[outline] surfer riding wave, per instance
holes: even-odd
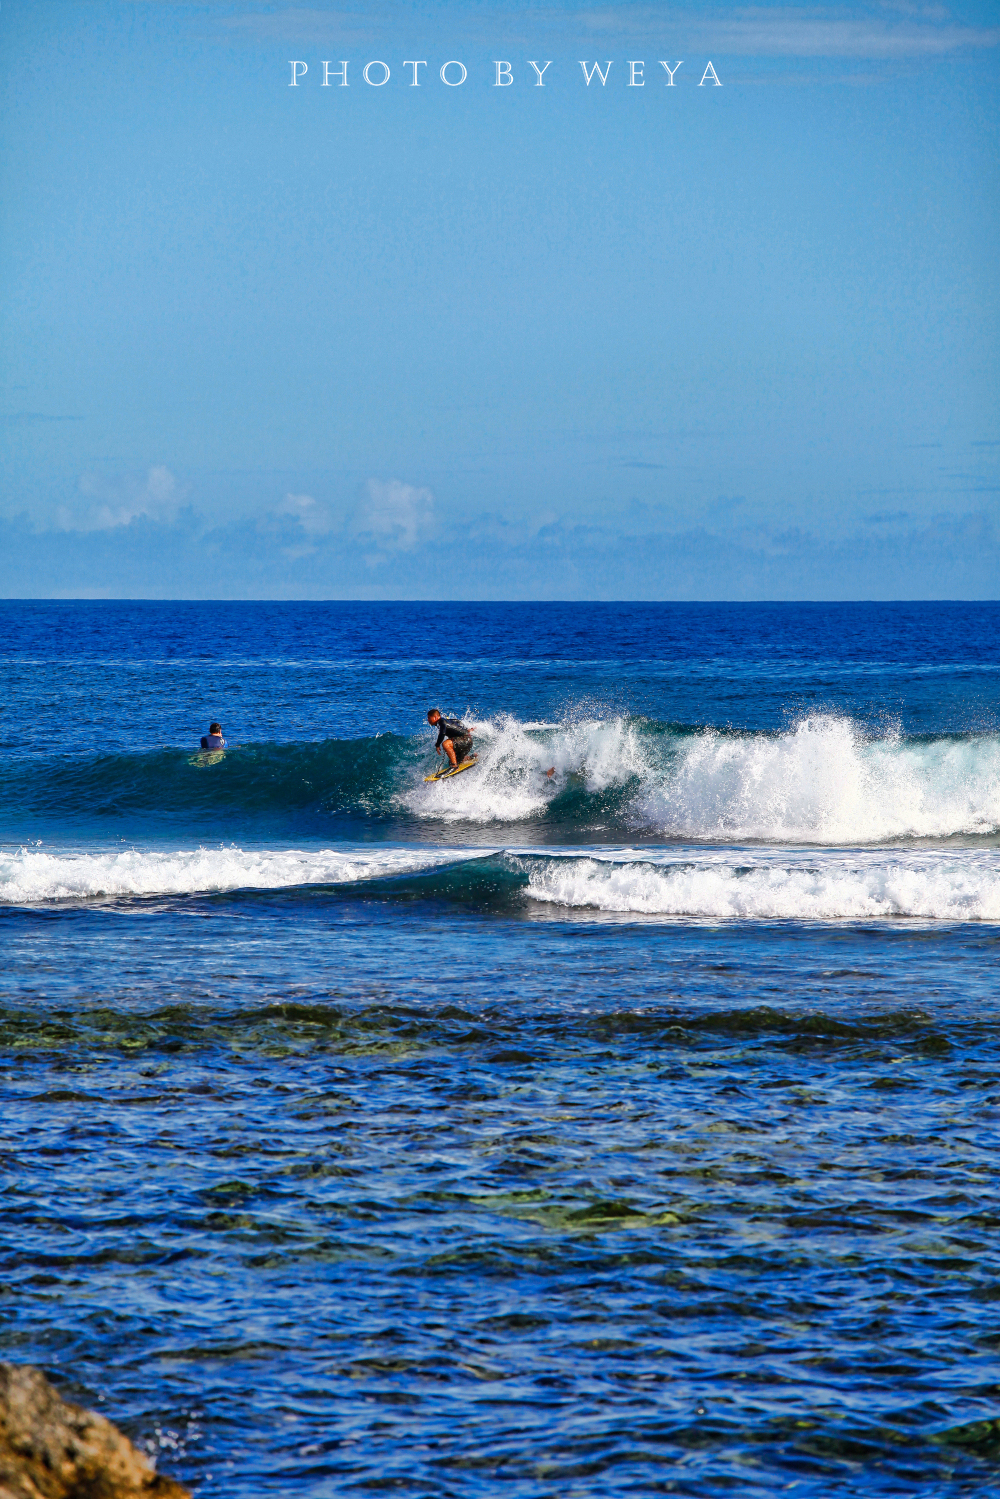
[[[444,750],[451,764],[455,769],[470,757],[472,749],[472,731],[459,719],[443,717],[438,708],[432,708],[427,715],[430,726],[438,728],[438,736],[435,746],[435,752],[439,754]]]

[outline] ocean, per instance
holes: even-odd
[[[641,1495],[974,1495],[992,1489],[1000,1462],[1000,995],[1000,604],[804,605],[6,602],[0,605],[0,1094],[0,1358],[40,1364],[66,1394],[109,1415],[197,1495],[247,1499],[384,1492],[453,1499]],[[432,706],[472,724],[480,764],[453,781],[433,785]],[[199,738],[218,717],[230,745],[222,759],[199,756]]]

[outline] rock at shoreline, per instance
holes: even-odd
[[[191,1499],[190,1492],[172,1480],[157,1474],[148,1459],[104,1417],[62,1399],[37,1368],[0,1363],[0,1499]]]

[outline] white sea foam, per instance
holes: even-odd
[[[475,726],[479,764],[476,769],[450,780],[429,785],[422,783],[401,795],[401,803],[414,815],[448,821],[511,822],[526,819],[541,812],[566,786],[568,777],[593,794],[638,777],[646,781],[651,775],[650,750],[637,723],[621,718],[557,725],[522,723],[508,716]],[[545,776],[549,768],[554,768],[553,778]]]
[[[944,737],[932,740],[908,740],[894,732],[874,738],[849,719],[815,715],[780,734],[724,734],[711,730],[685,736],[653,731],[628,718],[570,723],[553,728],[502,718],[477,726],[478,769],[443,783],[410,787],[399,800],[415,816],[457,821],[510,823],[537,815],[569,785],[595,795],[616,787],[628,790],[629,803],[616,813],[637,827],[656,828],[666,836],[713,841],[802,842],[820,844],[870,843],[902,838],[994,833],[1000,829],[1000,736]]]
[[[951,921],[1000,921],[1000,854],[995,850],[964,850],[954,855],[933,851],[901,855],[869,852],[796,854],[793,850],[760,859],[745,850],[669,861],[641,856],[528,858],[523,861],[529,872],[528,893],[533,899],[572,908],[705,919],[827,921],[903,918]]]
[[[1000,740],[995,735],[913,742],[896,734],[870,739],[850,720],[823,716],[805,719],[791,731],[778,735],[729,736],[708,731],[683,741],[675,763],[659,783],[648,786],[637,810],[644,821],[674,836],[836,844],[877,842],[897,838],[993,833],[1000,827]]]
[[[1000,849],[856,851],[746,849],[665,851],[589,849],[560,852],[535,849],[510,849],[506,856],[528,874],[527,894],[533,899],[568,908],[705,919],[827,921],[903,917],[935,920],[1000,922]],[[37,848],[0,851],[0,904],[18,904],[210,893],[241,889],[277,889],[328,884],[346,885],[424,872],[503,853],[490,848],[392,848],[335,850],[249,850],[232,847],[183,850],[43,851]]]
[[[0,904],[29,904],[48,901],[209,893],[240,889],[277,889],[320,884],[344,884],[416,872],[477,857],[478,850],[380,848],[360,850],[246,850],[235,847],[179,851],[129,849],[94,852],[45,852],[34,849],[0,850]]]

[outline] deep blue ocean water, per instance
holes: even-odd
[[[41,1364],[66,1393],[111,1415],[198,1495],[246,1498],[385,1492],[425,1496],[985,1494],[997,1483],[1000,1456],[1000,1082],[1000,605],[561,605],[0,603],[0,1266],[0,1358]],[[481,763],[451,783],[434,785],[430,705],[473,724]],[[199,737],[218,716],[230,745],[221,760],[198,755]]]

